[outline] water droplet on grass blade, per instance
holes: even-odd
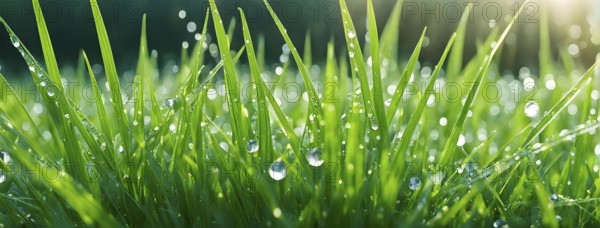
[[[354,31],[353,30],[349,30],[347,34],[348,36],[348,38],[352,39],[356,37],[356,35]]]
[[[251,139],[247,142],[246,148],[249,153],[253,153],[257,152],[259,148],[259,144],[258,144],[257,140]]]
[[[415,189],[416,191],[417,187],[418,189],[421,183],[421,180],[417,177],[411,177],[409,181],[409,188],[414,191]]]
[[[553,194],[549,196],[550,200],[554,201],[558,201],[559,198],[557,194]]]
[[[269,168],[269,174],[273,179],[278,181],[284,179],[287,173],[287,169],[284,162],[281,160],[277,160],[271,164]]]
[[[173,98],[167,98],[165,101],[165,106],[170,109],[173,109],[177,104],[177,99]]]
[[[11,35],[10,38],[11,42],[15,48],[16,48],[20,47],[20,43],[17,37],[13,35]]]
[[[494,220],[493,227],[499,228],[497,227],[505,227],[506,225],[506,221],[502,219],[499,219],[495,221]]]
[[[524,113],[525,111],[526,116],[530,117],[534,117],[538,115],[539,111],[539,106],[536,102],[530,101],[525,106]]]
[[[310,165],[314,167],[318,167],[322,165],[324,161],[321,158],[321,149],[319,148],[311,148],[310,150],[309,148],[307,155],[307,159]]]
[[[5,163],[6,163],[10,162],[11,158],[9,154],[5,151],[4,150],[0,150],[0,159]]]

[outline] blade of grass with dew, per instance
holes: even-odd
[[[87,189],[77,181],[42,181],[42,183],[54,191],[72,207],[79,215],[85,224],[90,225],[96,224],[97,226],[106,227],[113,227],[118,224],[112,215],[107,216],[108,214],[94,197],[88,193]],[[29,170],[34,170],[40,165],[33,162],[38,160],[33,158],[33,154],[21,149],[18,145],[13,145],[12,149],[15,150],[12,154],[15,159],[25,168]],[[14,129],[6,127],[3,122],[1,125],[4,130],[0,136],[7,140],[7,137],[20,138],[22,135],[17,134]],[[46,171],[50,173],[60,173],[69,180],[77,180],[78,178],[71,176],[69,173],[60,171],[55,169],[51,166],[46,166]],[[41,150],[36,152],[40,154]],[[80,173],[74,175],[80,175]]]
[[[227,95],[229,111],[232,123],[233,135],[234,140],[236,143],[239,151],[243,151],[245,143],[247,139],[247,127],[243,117],[242,108],[243,105],[241,101],[238,87],[239,85],[236,76],[235,67],[230,54],[230,50],[229,41],[225,32],[219,12],[214,1],[215,0],[210,0],[209,2],[212,13],[212,17],[219,48],[219,51],[224,62],[225,84],[227,90]]]
[[[456,33],[454,33],[448,42],[438,63],[435,68],[434,72],[432,74],[428,84],[419,101],[418,105],[413,112],[398,145],[395,148],[393,155],[391,167],[396,167],[392,173],[392,175],[385,184],[386,188],[383,201],[391,203],[387,206],[393,206],[397,197],[397,191],[399,188],[399,180],[404,170],[405,156],[410,143],[412,141],[413,135],[421,119],[425,107],[431,95],[435,96],[435,92],[434,87],[436,83],[437,77],[444,65],[444,62],[456,37]]]
[[[20,133],[28,135],[33,138],[40,138],[42,134],[41,133],[37,125],[25,107],[23,103],[15,91],[11,86],[4,76],[0,72],[0,93],[2,102],[0,102],[0,112],[7,114],[7,117],[14,122],[14,118],[19,118],[24,119],[25,123],[29,123],[33,131],[23,131]],[[34,147],[38,150],[42,148],[40,144],[36,140]]]
[[[333,99],[328,99],[323,103],[324,107],[324,123],[323,127],[324,133],[324,141],[323,154],[318,154],[316,159],[310,160],[309,161],[312,166],[321,166],[324,161],[327,164],[331,164],[342,161],[341,157],[342,153],[341,142],[343,141],[340,120],[337,109],[337,103],[340,102],[335,96]],[[337,65],[335,57],[334,45],[332,41],[328,43],[327,52],[327,64],[325,70],[325,85],[323,93],[326,97],[329,94],[333,94],[338,86],[334,86],[340,81],[336,79],[337,77]],[[336,188],[333,188],[329,185],[325,185],[326,197],[331,198],[336,196],[335,192]],[[332,174],[331,173],[331,178],[340,179],[341,172],[337,172]],[[337,188],[337,191],[343,191],[343,188]],[[310,154],[306,156],[316,156]]]
[[[197,72],[198,76],[199,77],[201,72],[201,67],[204,63],[204,54],[205,50],[203,46],[206,40],[206,34],[210,13],[210,9],[207,9],[206,15],[205,15],[203,27],[200,40],[198,40],[196,47],[196,53],[195,58],[191,61],[194,61],[194,67],[193,72]],[[193,83],[192,89],[196,89],[197,86],[199,82],[199,78],[194,80],[194,85]]]
[[[41,8],[39,4],[39,0],[32,0],[34,11],[35,16],[43,53],[47,69],[48,69],[49,78],[62,90],[63,87],[59,70],[55,55],[53,49],[52,43],[49,34],[43,14]]]
[[[372,0],[368,0],[368,4],[367,8],[368,14],[368,25],[370,37],[370,42],[372,73],[373,89],[372,94],[374,106],[374,115],[376,115],[376,120],[378,124],[380,143],[383,154],[387,153],[387,146],[388,128],[383,97],[383,88],[381,76],[380,50],[379,41],[379,37],[377,29],[376,17],[374,12]]]
[[[407,65],[404,70],[397,84],[396,89],[393,94],[391,102],[386,114],[387,124],[391,123],[398,108],[400,102],[404,96],[404,92],[413,73],[416,66],[426,32],[427,28],[424,28],[421,36],[409,60]]]
[[[46,106],[53,115],[54,120],[58,122],[55,126],[62,130],[63,136],[55,135],[63,140],[59,143],[62,154],[67,156],[67,161],[76,164],[82,164],[82,156],[80,152],[79,143],[75,142],[76,137],[75,131],[71,123],[70,115],[76,120],[75,123],[83,129],[82,125],[71,106],[72,104],[66,96],[62,87],[57,86],[50,80],[48,75],[17,36],[6,22],[0,17],[0,22],[4,25],[9,34],[14,46],[19,50],[29,67],[34,81],[39,91],[43,91],[41,95]],[[68,173],[76,175],[76,180],[81,180],[81,175],[77,175],[82,172],[81,166],[70,166],[65,167]],[[82,130],[83,136],[89,136],[87,130]],[[41,157],[45,157],[45,154],[40,154]],[[88,137],[85,139],[90,140]]]
[[[451,133],[447,140],[443,150],[440,155],[441,157],[441,164],[448,164],[449,160],[454,156],[454,152],[457,146],[459,135],[462,131],[467,115],[472,105],[477,93],[479,92],[480,86],[485,76],[487,75],[488,69],[496,53],[502,45],[505,38],[516,20],[524,8],[525,4],[524,4],[517,13],[505,29],[501,36],[494,47],[488,55],[483,64],[479,69],[477,76],[468,94],[458,118],[452,129]]]
[[[350,58],[351,68],[352,69],[357,72],[360,85],[360,89],[365,106],[367,115],[371,124],[371,129],[377,130],[379,126],[384,124],[382,120],[377,120],[380,116],[375,113],[375,111],[369,86],[363,54],[358,41],[355,27],[354,26],[352,20],[345,2],[345,0],[339,0],[339,1],[344,28],[344,37],[345,37],[348,50],[348,54]]]
[[[557,102],[553,106],[535,126],[527,136],[520,148],[522,149],[531,144],[536,137],[549,125],[551,121],[555,119],[562,110],[571,103],[584,86],[588,84],[592,81],[592,77],[594,73],[595,68],[600,64],[600,60],[588,69],[588,70],[572,88]]]
[[[307,94],[308,94],[309,106],[317,116],[317,122],[321,119],[322,114],[322,110],[317,92],[306,68],[306,66],[303,62],[299,54],[291,40],[286,30],[276,14],[267,0],[263,0],[271,16],[278,28],[281,34],[289,48],[299,70],[302,77]]]
[[[122,141],[124,151],[128,158],[131,149],[130,146],[130,140],[129,125],[123,103],[123,99],[121,93],[120,84],[109,39],[104,23],[97,0],[90,0],[91,7],[94,18],[98,38],[107,78],[110,90],[112,104],[114,109],[114,113],[119,131]]]
[[[96,106],[96,111],[99,117],[98,118],[100,122],[101,128],[104,134],[108,138],[114,138],[111,132],[109,120],[108,116],[104,107],[103,99],[103,95],[100,90],[96,79],[89,61],[85,51],[82,51],[83,54],[91,82],[94,93],[94,95]],[[107,140],[106,145],[102,146],[101,144],[101,149],[107,146],[112,149],[112,140]]]
[[[269,112],[264,90],[268,88],[260,86],[256,86],[256,94],[257,98],[256,100],[258,108],[257,112],[258,118],[258,138],[259,150],[262,156],[269,161],[273,161],[274,157],[272,147],[272,141]],[[262,80],[261,78],[260,69],[256,57],[254,49],[253,42],[247,23],[245,15],[242,9],[239,8],[243,30],[243,35],[245,40],[246,52],[249,63],[252,80],[256,83]]]
[[[142,24],[140,42],[140,48],[138,58],[138,63],[136,71],[137,81],[136,91],[134,103],[134,112],[133,133],[136,140],[140,147],[145,148],[144,136],[145,138],[144,129],[144,105],[145,101],[144,97],[144,93],[146,77],[146,69],[147,49],[146,26],[146,16],[144,13],[142,20]]]

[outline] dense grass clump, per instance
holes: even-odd
[[[26,99],[1,74],[0,131],[0,169],[0,224],[7,226],[170,226],[277,226],[329,227],[334,226],[530,226],[599,226],[600,165],[598,82],[600,75],[593,66],[582,72],[566,54],[556,63],[549,57],[539,61],[545,72],[540,76],[532,75],[529,69],[523,68],[518,77],[500,72],[494,62],[511,27],[518,26],[515,20],[477,44],[477,55],[471,59],[463,59],[468,14],[464,14],[455,34],[448,40],[431,40],[447,44],[433,68],[417,62],[426,30],[408,60],[398,58],[398,23],[402,6],[398,3],[381,35],[374,29],[370,29],[368,43],[361,44],[344,1],[340,0],[347,50],[343,56],[336,56],[330,42],[326,62],[317,70],[313,67],[310,40],[304,46],[305,52],[301,55],[267,1],[264,2],[285,41],[282,65],[274,70],[264,64],[264,42],[249,31],[243,10],[239,12],[245,43],[241,50],[230,50],[232,29],[225,30],[213,0],[205,18],[201,39],[190,49],[184,47],[176,71],[160,70],[156,63],[157,55],[148,51],[144,17],[138,62],[131,86],[124,86],[125,77],[118,74],[108,36],[96,0],[91,2],[106,77],[98,78],[84,52],[76,74],[61,74],[38,0],[33,1],[45,67],[31,54],[2,18],[14,47],[18,49],[27,63],[32,76],[27,82],[36,86],[40,99]],[[219,50],[218,65],[204,65],[207,26],[213,26]],[[70,93],[64,81],[83,82],[88,93]],[[377,28],[372,3],[367,3],[369,28]],[[541,31],[541,53],[549,53],[547,29]],[[248,64],[237,64],[242,57]]]

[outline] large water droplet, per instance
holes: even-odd
[[[421,180],[417,177],[411,177],[409,181],[409,188],[414,191],[415,189],[416,191],[417,187],[418,189],[421,183]]]
[[[497,227],[504,227],[506,225],[506,221],[502,219],[499,219],[495,221],[494,220],[493,227],[499,228]]]
[[[319,148],[311,148],[310,150],[309,148],[307,155],[307,159],[310,165],[314,167],[318,167],[322,165],[324,161],[324,160],[321,159],[321,149]]]
[[[47,91],[47,95],[50,97],[52,97],[56,94],[55,93],[52,89],[48,89]]]
[[[165,101],[165,106],[168,108],[173,109],[176,105],[178,101],[176,98],[167,98]]]
[[[92,178],[93,176],[93,163],[91,162],[86,162],[86,165],[88,173],[89,178]]]
[[[10,38],[11,42],[15,48],[16,48],[20,47],[20,43],[18,39],[17,40],[16,36],[11,35]]]
[[[247,142],[246,148],[249,153],[253,153],[257,152],[259,148],[259,144],[258,144],[257,140],[251,139]]]
[[[373,130],[378,130],[379,126],[378,128],[378,123],[375,121],[373,121],[371,127]]]
[[[549,196],[550,200],[554,201],[558,201],[559,198],[557,194],[553,194]]]
[[[2,160],[6,165],[11,159],[9,155],[6,151],[0,151],[0,160]],[[0,183],[2,183],[6,181],[6,176],[4,174],[3,170],[0,170]]]
[[[539,111],[539,106],[536,102],[532,101],[529,101],[525,106],[525,107],[524,111],[526,116],[530,117],[534,117],[538,115]]]
[[[280,160],[277,160],[271,164],[269,168],[269,174],[273,179],[278,181],[284,179],[287,173],[287,169],[284,162]]]
[[[11,159],[10,155],[5,151],[1,150],[0,151],[0,158],[4,163],[8,163]]]
[[[353,30],[349,30],[347,34],[348,36],[348,38],[352,39],[356,37],[356,35],[354,31]]]

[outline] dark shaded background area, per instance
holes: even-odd
[[[158,50],[160,64],[178,58],[183,41],[194,43],[194,34],[201,31],[208,2],[199,0],[98,0],[110,38],[119,73],[134,68],[137,56],[142,14],[147,14],[149,48]],[[424,26],[428,26],[429,45],[423,49],[421,61],[437,62],[443,48],[457,25],[458,21],[468,2],[473,2],[474,7],[467,31],[468,35],[465,47],[465,57],[470,58],[475,52],[475,43],[486,38],[491,30],[489,23],[493,19],[497,19],[496,27],[503,29],[522,2],[514,0],[486,1],[406,0],[401,21],[400,46],[401,57],[410,55]],[[89,2],[85,0],[42,0],[41,4],[60,66],[75,65],[81,49],[85,50],[93,63],[101,63],[98,43]],[[337,0],[287,0],[283,1],[270,1],[296,45],[302,51],[306,32],[310,32],[313,45],[313,57],[317,63],[325,57],[326,43],[333,37],[339,52],[345,49],[344,34]],[[548,8],[541,3],[534,2],[528,7],[511,32],[510,41],[502,51],[501,68],[515,71],[524,66],[531,67],[535,74],[538,61],[539,36],[538,29],[541,9]],[[564,19],[562,15],[550,13],[552,38],[551,42],[555,60],[559,49],[566,49],[569,44],[576,43],[581,46],[580,55],[573,56],[584,65],[592,65],[599,47],[590,42],[591,36],[586,19],[593,1],[582,0],[569,3],[575,6],[567,11],[576,18],[557,26],[553,19]],[[263,35],[266,40],[267,59],[278,62],[283,40],[261,0],[217,0],[226,27],[232,17],[238,16],[237,8],[241,7],[245,11],[254,36]],[[31,2],[26,0],[0,0],[0,13],[34,55],[42,56]],[[11,46],[8,35],[4,29],[0,29],[0,70],[6,77],[22,76],[27,68],[16,49]],[[347,0],[359,36],[363,41],[366,30],[366,0]],[[393,0],[374,0],[380,34],[395,3]],[[238,19],[237,30],[232,43],[232,49],[239,49],[243,44],[240,24]],[[579,24],[583,34],[578,40],[568,36],[568,30],[572,24]],[[186,30],[186,24],[191,21],[196,22],[197,30],[191,33]],[[186,10],[186,18],[180,19],[178,15],[180,10]],[[209,22],[209,34],[213,25]]]

